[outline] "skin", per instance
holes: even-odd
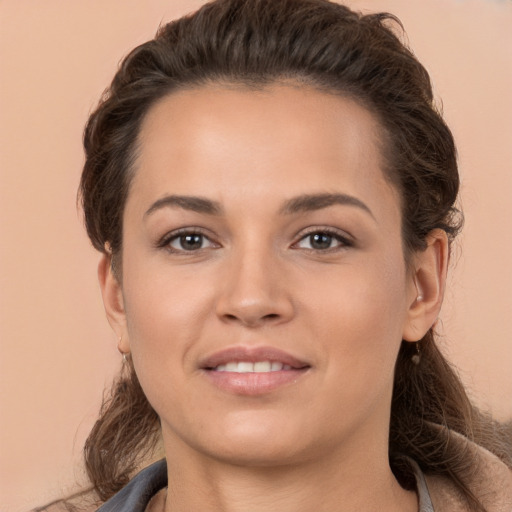
[[[278,84],[256,91],[234,86],[210,86],[173,93],[151,109],[141,127],[139,152],[124,214],[122,284],[112,275],[108,254],[100,261],[99,274],[107,315],[124,352],[130,352],[142,387],[161,420],[164,445],[168,457],[169,489],[153,502],[154,509],[232,511],[417,511],[417,495],[402,489],[392,475],[387,458],[387,441],[394,365],[401,340],[418,341],[435,321],[441,306],[447,263],[447,240],[443,232],[432,232],[425,251],[412,255],[406,266],[401,235],[400,197],[383,174],[379,142],[380,127],[371,113],[351,100],[291,84]],[[294,380],[270,392],[249,396],[218,389],[199,367],[206,356],[231,346],[256,347],[264,345],[286,351],[310,366]],[[289,201],[310,194],[345,194],[360,201],[290,212]],[[160,200],[171,195],[194,196],[215,202],[222,211],[210,214]],[[182,229],[202,235],[193,250],[183,249]],[[311,233],[331,235],[321,247],[312,242]]]

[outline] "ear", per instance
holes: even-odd
[[[121,285],[113,273],[110,254],[103,254],[98,265],[98,277],[107,318],[110,325],[116,334],[119,340],[118,349],[123,353],[130,353],[129,341],[126,328],[126,317]]]
[[[449,254],[448,240],[445,230],[435,229],[429,235],[427,239],[427,248],[416,253],[413,259],[413,267],[411,271],[408,298],[409,306],[402,336],[405,341],[415,342],[421,339],[437,320],[441,307],[444,295]]]

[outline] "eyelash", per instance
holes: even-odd
[[[354,245],[353,241],[336,230],[331,228],[318,227],[316,228],[310,228],[306,233],[302,233],[299,239],[290,246],[294,249],[301,249],[317,253],[330,253],[350,247]],[[174,254],[194,254],[207,248],[202,247],[188,250],[183,248],[179,249],[172,247],[171,243],[187,236],[200,236],[203,243],[206,239],[215,248],[219,248],[220,244],[213,242],[211,238],[200,228],[191,227],[177,230],[167,234],[157,243],[157,248],[164,248]],[[323,249],[307,248],[298,246],[301,242],[315,235],[325,235],[337,241],[339,245]]]
[[[157,248],[164,248],[174,254],[191,254],[196,253],[204,249],[203,247],[196,249],[186,250],[188,249],[177,249],[171,246],[172,242],[188,236],[198,236],[202,237],[202,241],[207,240],[216,248],[221,246],[213,241],[201,228],[187,227],[188,228],[183,228],[164,235],[157,244]]]
[[[322,227],[316,227],[314,228],[310,228],[306,233],[302,233],[298,241],[293,244],[291,248],[296,248],[300,249],[299,244],[303,241],[315,235],[326,235],[339,243],[337,246],[324,249],[306,248],[301,249],[317,253],[327,253],[334,252],[351,247],[355,244],[353,242],[348,236],[341,234],[337,229]]]

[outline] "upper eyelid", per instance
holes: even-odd
[[[213,234],[207,230],[198,226],[193,226],[189,227],[185,227],[176,229],[168,232],[159,238],[156,244],[159,247],[168,245],[171,241],[181,236],[192,234],[197,234],[205,237],[212,243],[216,245],[221,245],[214,238]]]
[[[302,239],[315,233],[326,233],[339,239],[347,245],[353,245],[355,242],[354,237],[349,233],[344,230],[330,226],[314,225],[316,226],[309,226],[298,231],[293,238],[292,246],[295,245],[302,240]],[[159,247],[166,246],[174,239],[187,234],[198,234],[203,236],[208,239],[211,243],[220,246],[222,245],[216,238],[214,233],[209,230],[199,226],[187,226],[185,227],[175,229],[168,232],[159,238],[155,245]]]
[[[353,237],[344,231],[336,228],[323,226],[325,227],[315,227],[304,232],[304,231],[297,235],[295,240],[289,248],[293,250],[304,251],[308,253],[327,256],[337,254],[356,247],[355,241]],[[333,237],[338,242],[335,246],[322,249],[311,247],[301,247],[300,244],[307,238],[316,233],[323,233]]]
[[[325,233],[339,238],[349,243],[353,244],[355,240],[353,236],[349,233],[341,229],[327,226],[311,226],[301,230],[295,235],[294,240],[295,238],[294,244],[306,237],[316,233]]]

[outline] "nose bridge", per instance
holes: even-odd
[[[218,314],[223,320],[236,321],[247,326],[257,326],[263,324],[288,320],[293,314],[293,308],[284,273],[279,270],[281,266],[278,255],[274,249],[260,240],[247,240],[233,248],[226,270],[226,276],[218,299],[217,310]]]

